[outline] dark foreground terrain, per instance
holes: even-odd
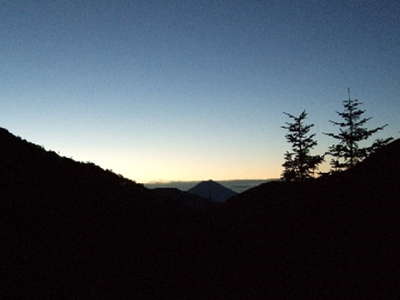
[[[209,205],[200,198],[191,198],[177,190],[151,191],[138,184],[91,164],[75,162],[16,137],[0,128],[0,223],[2,287],[0,293],[2,297],[65,298],[77,297],[155,299],[253,299],[258,298],[279,299],[397,299],[400,293],[399,260],[400,205],[399,200],[400,140],[395,141],[351,170],[302,184],[275,182],[266,183],[234,197],[219,206]],[[183,205],[184,199],[189,199],[197,205]]]

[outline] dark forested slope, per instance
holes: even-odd
[[[390,299],[398,296],[399,276],[399,242],[400,214],[399,194],[400,140],[393,142],[351,170],[301,184],[277,182],[266,183],[236,196],[223,205],[199,212],[182,208],[181,201],[189,196],[176,190],[147,190],[143,186],[91,164],[75,162],[20,139],[0,128],[0,205],[1,271],[6,279],[0,292],[1,296],[79,297],[125,297],[129,294],[141,299],[184,298],[254,299],[269,294],[271,299],[325,299],[329,298]],[[201,200],[192,198],[194,204]]]
[[[177,260],[183,261],[181,252],[186,251],[185,236],[189,228],[195,224],[202,213],[193,209],[194,202],[199,203],[200,199],[179,191],[151,191],[136,183],[90,163],[82,163],[63,157],[13,135],[4,129],[0,129],[0,189],[1,193],[0,206],[1,270],[6,275],[5,288],[0,289],[0,296],[53,295],[70,295],[85,294],[102,295],[108,290],[111,295],[126,292],[120,287],[126,284],[133,293],[142,296],[158,292],[154,288],[147,290],[149,286],[163,286]],[[185,200],[191,201],[188,206]]]
[[[399,253],[398,238],[400,231],[399,173],[400,167],[400,140],[396,140],[352,169],[342,173],[323,177],[303,184],[276,182],[266,183],[237,196],[228,203],[223,213],[228,220],[225,228],[240,240],[248,241],[240,251],[240,256],[243,261],[242,272],[246,274],[258,274],[268,270],[273,270],[273,276],[270,272],[264,273],[265,283],[284,293],[285,288],[296,298],[301,296],[325,298],[330,297],[369,298],[380,297],[388,299],[396,295],[399,284]],[[258,275],[254,276],[241,277],[250,286],[259,279]]]

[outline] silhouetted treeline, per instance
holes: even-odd
[[[353,167],[367,157],[393,140],[393,137],[376,139],[370,146],[363,146],[360,144],[379,131],[383,130],[388,124],[371,129],[364,126],[371,118],[362,117],[366,110],[361,109],[362,102],[357,99],[351,99],[350,94],[350,89],[348,89],[349,98],[343,101],[343,111],[336,113],[343,119],[340,121],[329,121],[334,125],[339,127],[338,133],[323,133],[326,135],[335,139],[337,143],[329,146],[329,150],[322,155],[312,155],[310,152],[318,143],[315,137],[315,133],[308,133],[315,124],[304,124],[307,114],[305,110],[297,116],[284,112],[293,122],[286,122],[282,128],[287,129],[288,133],[285,136],[286,140],[290,143],[292,151],[286,151],[284,155],[285,162],[282,165],[284,169],[281,178],[288,182],[303,182],[308,179],[312,179],[317,168],[324,160],[326,156],[332,156],[330,163],[332,168],[330,173],[346,170]]]

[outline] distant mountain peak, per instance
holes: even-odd
[[[212,202],[224,202],[228,199],[236,195],[237,193],[224,186],[221,184],[210,179],[211,180],[203,181],[199,183],[188,191],[188,192],[204,198],[207,199]]]

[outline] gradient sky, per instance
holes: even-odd
[[[388,127],[379,135],[400,137],[400,1],[340,1],[184,0],[79,1],[67,0],[38,1],[0,0],[0,126],[26,139],[80,161],[90,161],[137,181],[267,178],[280,177],[283,154],[289,147],[284,138],[285,130],[280,128],[286,120],[283,111],[297,114],[306,108],[320,143],[315,152],[324,152],[332,140],[321,133],[334,130],[328,119],[337,120],[336,110],[341,110],[341,101],[347,97],[346,87],[351,87],[353,96],[363,101],[368,116],[375,117],[369,123],[369,127],[389,123]]]

